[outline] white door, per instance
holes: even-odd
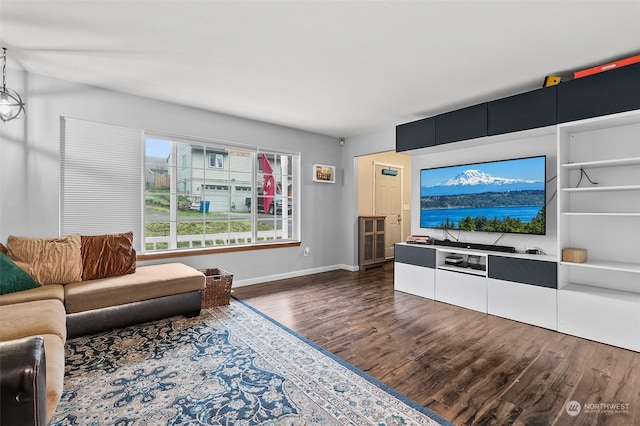
[[[394,257],[394,244],[402,241],[402,167],[378,163],[374,163],[374,215],[385,216],[385,257],[389,259]],[[383,173],[383,169],[392,171]],[[393,171],[398,173],[394,176]]]

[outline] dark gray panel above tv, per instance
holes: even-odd
[[[487,136],[487,103],[484,103],[472,106],[442,114],[436,116],[435,129],[435,139],[437,145]]]
[[[436,145],[435,136],[435,117],[431,117],[396,126],[396,151],[398,152],[427,147]]]
[[[639,63],[569,81],[559,85],[557,98],[558,110],[558,122],[562,123],[616,113],[640,109],[640,62]]]
[[[488,135],[495,135],[549,126],[557,124],[556,105],[557,86],[552,86],[493,101],[488,103]]]

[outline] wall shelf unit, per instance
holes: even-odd
[[[587,261],[583,263],[560,262],[558,277],[558,331],[634,350],[640,351],[640,250],[636,249],[640,233],[640,110],[558,125],[558,254],[566,247],[579,247],[587,249]],[[583,170],[587,172],[589,179],[582,179]],[[594,185],[589,180],[599,183]]]

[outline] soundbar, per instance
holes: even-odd
[[[515,253],[515,247],[509,246],[505,246],[489,244],[471,243],[447,240],[442,240],[432,239],[434,245],[447,246],[452,247],[492,251],[512,253]]]

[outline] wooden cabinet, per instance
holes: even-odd
[[[385,262],[385,216],[360,216],[358,220],[359,224],[359,265],[361,269],[365,269],[369,267],[378,265]]]

